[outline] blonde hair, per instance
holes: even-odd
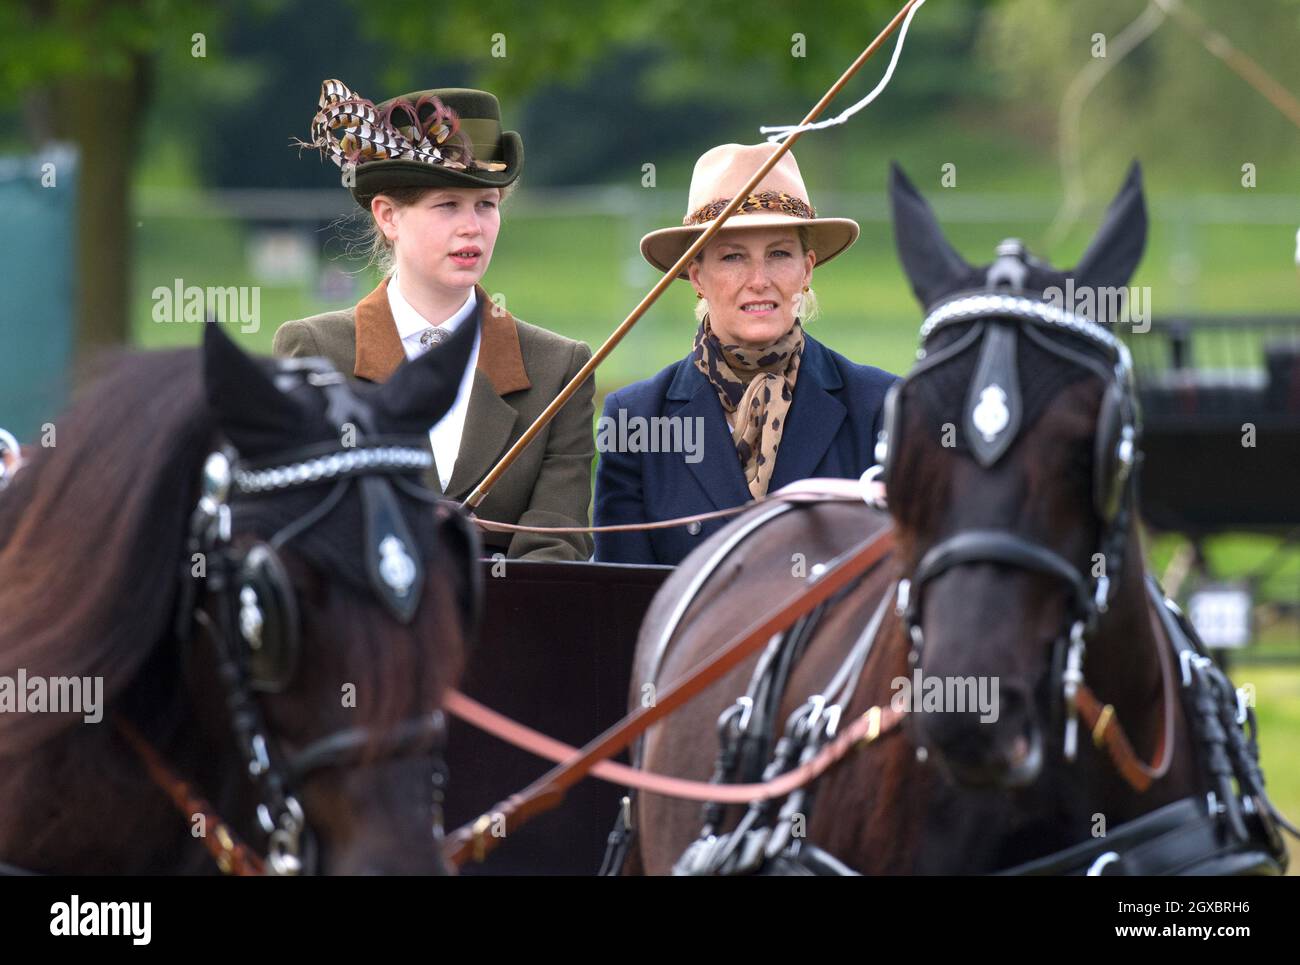
[[[389,198],[396,207],[402,208],[417,204],[430,192],[443,189],[435,187],[412,186],[390,188],[364,199],[366,208],[355,213],[354,217],[359,219],[359,237],[353,239],[355,244],[354,250],[366,260],[366,267],[372,267],[385,277],[391,275],[395,268],[394,245],[381,230],[370,209],[370,201],[379,194]],[[503,205],[514,190],[517,181],[498,189],[500,193],[499,203]]]
[[[810,286],[805,290],[796,294],[795,317],[802,324],[806,326],[820,316],[820,306],[815,290]],[[710,308],[706,298],[698,298],[694,310],[696,321],[702,323]],[[806,226],[798,226],[796,230],[803,252],[810,250],[808,231]],[[695,262],[703,262],[703,250],[695,255]]]

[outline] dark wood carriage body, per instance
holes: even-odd
[[[1149,525],[1158,530],[1175,531],[1197,537],[1224,531],[1288,531],[1300,526],[1300,317],[1249,316],[1211,317],[1180,316],[1153,320],[1149,331],[1129,333],[1126,339],[1133,356],[1138,394],[1142,409],[1144,458],[1140,477],[1142,513]]]
[[[481,564],[485,588],[484,622],[459,689],[499,712],[571,745],[581,746],[626,714],[633,655],[641,621],[654,595],[672,567],[483,560]],[[506,838],[483,864],[466,863],[464,874],[596,874],[624,789],[598,780],[585,780],[570,791],[559,808],[537,817],[516,832],[506,829]],[[542,775],[551,765],[452,718],[450,725],[448,759],[450,782],[446,809],[449,828],[471,820]]]

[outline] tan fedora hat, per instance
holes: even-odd
[[[644,258],[661,271],[668,271],[706,227],[777,149],[776,145],[765,143],[754,145],[726,144],[710,149],[696,161],[689,192],[688,207],[682,226],[654,230],[641,239],[640,248]],[[816,265],[821,265],[850,247],[859,236],[859,223],[847,218],[817,218],[794,156],[787,152],[725,223],[721,232],[758,228],[785,227],[807,228],[810,248],[816,252]],[[685,270],[678,277],[688,279]]]

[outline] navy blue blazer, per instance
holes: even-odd
[[[663,520],[737,506],[751,498],[718,394],[688,357],[652,376],[607,395],[601,425],[613,426],[636,417],[675,417],[679,420],[702,419],[703,439],[695,441],[699,459],[686,452],[625,451],[598,430],[597,447],[601,452],[595,483],[594,523],[598,526]],[[806,335],[803,357],[769,488],[770,492],[807,477],[856,478],[872,465],[885,393],[898,377],[875,367],[855,364]],[[730,522],[725,518],[681,528],[595,535],[595,560],[609,562],[676,565],[710,534]]]

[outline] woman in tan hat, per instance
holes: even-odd
[[[856,364],[815,341],[803,328],[815,311],[812,270],[845,251],[858,238],[859,226],[850,219],[816,217],[793,155],[787,152],[680,277],[696,289],[698,324],[691,353],[651,378],[609,394],[597,438],[601,455],[596,480],[595,522],[598,526],[656,521],[732,507],[806,477],[857,478],[871,465],[884,397],[896,376],[876,368]],[[776,148],[772,145],[725,145],[707,151],[695,165],[683,226],[653,231],[640,241],[643,257],[666,272]],[[596,535],[597,561],[677,564],[725,519],[666,530]],[[672,451],[645,444],[646,434],[617,432],[619,427],[658,427],[657,438],[679,441]]]
[[[515,319],[478,284],[490,262],[501,223],[500,203],[522,170],[523,150],[519,134],[501,129],[498,101],[491,93],[463,88],[419,91],[375,105],[333,79],[324,82],[310,142],[340,167],[356,201],[369,215],[372,253],[386,276],[377,288],[353,307],[284,323],[275,334],[274,351],[281,356],[326,356],[339,371],[374,382],[385,381],[403,361],[421,354],[464,322],[481,326],[453,409],[429,432],[436,463],[428,481],[452,499],[463,499],[592,355],[587,345]],[[593,380],[588,381],[504,474],[475,512],[487,520],[537,526],[587,526],[592,458]],[[535,559],[588,559],[592,548],[590,536],[488,535],[483,536],[485,551]]]

